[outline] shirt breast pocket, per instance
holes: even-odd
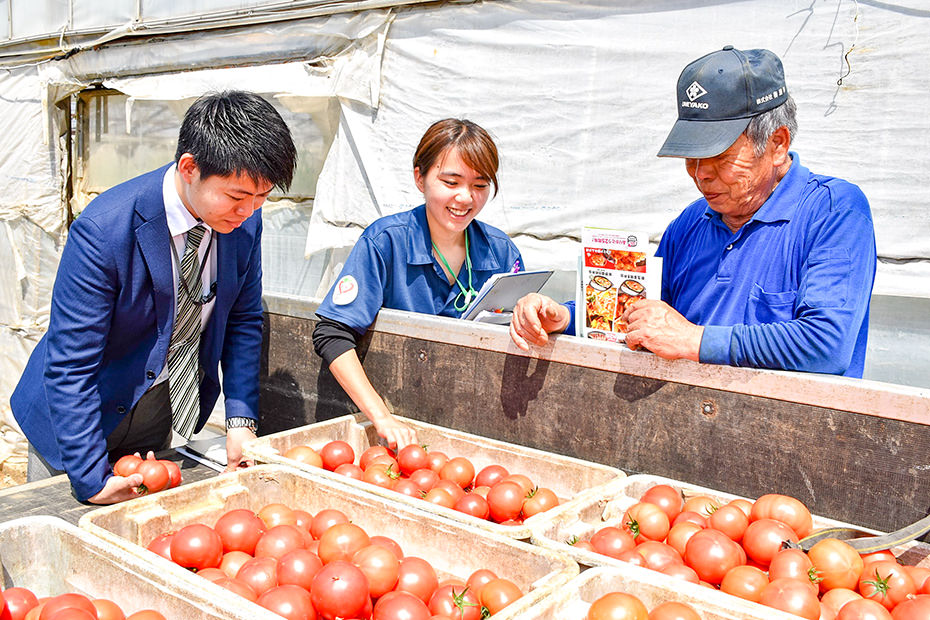
[[[751,325],[781,322],[793,319],[796,300],[798,296],[797,291],[787,291],[771,293],[766,291],[758,284],[754,284],[749,297],[746,312],[745,322]]]

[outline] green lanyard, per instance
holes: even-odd
[[[466,289],[456,276],[436,244],[432,242],[432,247],[436,252],[442,263],[448,271],[454,278],[461,291],[456,297],[454,301],[454,308],[460,312],[464,311],[470,305],[472,298],[478,293],[473,289],[472,282],[472,269],[469,252],[468,232],[466,228],[465,235],[465,241],[466,253],[465,262],[468,274],[468,289]],[[463,303],[459,301],[464,297]]]

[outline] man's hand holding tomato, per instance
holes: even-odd
[[[250,429],[246,427],[228,428],[226,439],[227,464],[226,471],[228,472],[254,465],[253,460],[243,460],[243,454],[242,447],[245,442],[257,438],[256,434]]]
[[[689,321],[666,302],[655,300],[642,300],[634,303],[625,311],[622,318],[627,323],[626,343],[630,349],[645,348],[659,356],[668,359],[687,359],[698,361],[704,328]]]
[[[138,488],[143,482],[142,474],[134,473],[127,476],[113,475],[107,479],[102,490],[87,500],[90,503],[103,505],[116,503],[128,500],[139,496]]]

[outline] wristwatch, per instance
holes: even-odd
[[[235,428],[249,428],[253,433],[257,433],[258,426],[257,421],[251,418],[238,416],[236,417],[230,417],[226,419],[226,426],[227,430]]]

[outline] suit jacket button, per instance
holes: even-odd
[[[156,375],[154,371],[150,370],[149,369],[146,373],[147,378],[150,379],[155,379],[156,377]]]
[[[123,406],[118,406],[117,408],[117,412],[121,414],[123,414],[126,412],[126,408]]]

